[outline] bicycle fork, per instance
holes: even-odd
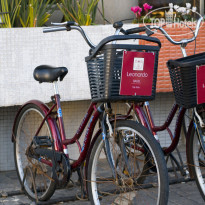
[[[123,138],[121,139],[120,137],[119,141],[117,140],[111,124],[109,118],[109,114],[111,114],[111,110],[112,109],[103,107],[104,110],[100,118],[101,125],[102,131],[102,138],[104,142],[105,147],[105,151],[108,162],[110,167],[112,171],[112,174],[117,183],[122,184],[123,184],[123,182],[120,177],[118,173],[117,174],[117,169],[116,164],[114,159],[112,150],[112,146],[110,143],[109,138],[113,138],[115,143],[117,144],[122,152],[122,156],[124,160],[125,164],[126,167],[129,173],[131,172],[131,169],[128,162],[128,157],[127,157],[125,148],[123,140],[124,140]],[[115,145],[113,143],[113,149]]]
[[[108,138],[108,133],[109,131],[112,136],[112,128],[110,124],[108,119],[108,115],[105,111],[105,107],[103,105],[103,112],[101,116],[100,115],[100,120],[102,132],[102,138],[104,142],[105,146],[105,150],[107,159],[110,167],[111,168],[113,177],[116,179],[117,175],[116,173],[115,164],[111,150],[110,144]],[[102,107],[101,108],[102,110]]]
[[[194,127],[196,131],[201,147],[205,155],[205,135],[203,133],[201,128],[205,128],[205,126],[201,118],[198,114],[196,110],[197,109],[194,109],[195,113],[194,120],[193,124],[194,122]],[[198,118],[198,123],[197,121]]]

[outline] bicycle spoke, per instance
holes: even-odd
[[[35,107],[31,107],[34,105],[28,105],[28,109],[23,110],[22,114],[20,116],[19,123],[17,127],[16,134],[15,150],[17,169],[20,181],[21,181],[28,196],[34,200],[36,200],[36,194],[38,199],[42,200],[50,198],[55,189],[55,182],[52,177],[52,168],[45,164],[44,164],[37,160],[40,156],[35,156],[33,141],[33,136],[34,138],[35,133],[39,127],[40,123],[43,119],[43,114]],[[51,136],[49,126],[45,122],[39,133],[40,136]],[[25,175],[26,171],[23,171],[27,169],[31,170]]]
[[[137,133],[132,134],[133,130],[116,128],[116,134],[115,139],[109,138],[112,150],[111,151],[113,154],[113,159],[115,163],[115,169],[118,177],[114,179],[110,171],[109,165],[107,162],[103,147],[103,142],[101,142],[96,151],[96,156],[94,157],[93,172],[93,176],[90,181],[88,179],[87,183],[91,184],[92,190],[92,194],[97,193],[95,201],[100,199],[100,204],[117,204],[130,203],[136,200],[148,200],[152,204],[156,204],[159,199],[159,186],[158,169],[155,163],[155,158],[151,157],[153,153],[148,149],[146,144]],[[152,167],[156,168],[156,172],[151,171]],[[122,138],[120,141],[118,137]]]

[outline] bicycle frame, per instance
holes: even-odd
[[[51,129],[51,132],[53,137],[55,150],[60,152],[64,152],[67,156],[69,158],[66,146],[75,143],[77,143],[80,153],[80,155],[78,159],[72,164],[71,165],[71,169],[75,169],[80,165],[82,164],[86,157],[88,149],[89,149],[92,136],[94,128],[99,117],[101,113],[96,107],[96,103],[91,103],[86,114],[85,115],[76,133],[73,138],[69,139],[66,139],[66,138],[63,121],[62,112],[60,115],[61,109],[60,100],[60,96],[58,95],[54,95],[55,102],[53,105],[50,109],[42,102],[36,100],[32,100],[24,104],[19,110],[16,116],[13,128],[13,133],[14,133],[15,126],[17,118],[20,112],[26,105],[30,104],[34,104],[40,108],[43,112],[45,116],[41,123],[40,124],[38,129],[36,132],[36,136],[39,133],[46,119]],[[87,124],[88,124],[87,130],[85,136],[82,148],[78,140],[81,136]],[[53,116],[54,112],[53,111],[55,107],[56,107],[58,115],[58,125],[57,123]],[[47,164],[52,167],[52,162],[44,160],[41,162]],[[12,133],[12,141],[15,141],[15,137]],[[90,123],[89,121],[90,118]]]
[[[163,125],[159,126],[155,126],[151,111],[148,102],[146,102],[144,103],[145,111],[144,113],[143,107],[139,104],[135,104],[134,107],[141,124],[150,130],[157,140],[158,140],[157,132],[160,131],[167,130],[172,140],[172,142],[169,147],[168,147],[163,150],[165,154],[168,154],[172,152],[177,146],[179,141],[181,128],[183,119],[186,111],[186,109],[184,108],[179,107],[177,104],[174,104],[166,120]],[[169,129],[169,125],[170,125],[178,109],[179,109],[179,112],[177,118],[175,127],[174,136],[172,134],[171,130]]]
[[[60,102],[60,98],[59,94],[55,94],[53,99],[54,105],[50,108],[42,102],[37,100],[33,100],[29,101],[22,106],[19,110],[16,116],[13,127],[13,132],[14,134],[15,126],[16,122],[21,110],[28,104],[34,104],[42,110],[45,116],[36,132],[35,136],[37,136],[41,129],[46,119],[50,127],[54,142],[55,151],[62,152],[69,158],[67,149],[67,145],[70,145],[76,143],[78,146],[80,154],[78,159],[71,164],[71,169],[74,170],[78,167],[83,163],[85,159],[89,159],[89,153],[90,153],[89,149],[91,149],[97,138],[101,133],[101,128],[97,131],[91,143],[92,136],[95,126],[103,110],[99,108],[102,104],[96,107],[97,103],[91,102],[87,112],[84,117],[77,131],[74,136],[70,139],[66,139],[66,136],[64,126],[63,119]],[[82,148],[79,141],[79,140],[87,124],[88,125],[84,140]],[[49,161],[44,159],[40,159],[41,162],[46,164],[52,167],[52,163]],[[54,108],[56,108],[58,117],[58,123],[56,122]],[[121,116],[116,119],[118,120],[126,119],[130,116]],[[12,141],[14,142],[16,137],[12,133]]]
[[[167,130],[172,140],[172,142],[169,147],[168,147],[164,149],[163,150],[165,154],[168,154],[174,151],[177,146],[179,141],[181,128],[183,119],[186,111],[186,109],[176,104],[174,104],[167,118],[162,126],[155,126],[151,111],[150,109],[149,102],[144,103],[139,104],[135,104],[134,103],[133,108],[137,114],[139,120],[141,124],[150,130],[157,140],[159,140],[157,134],[158,130],[159,131]],[[174,136],[169,128],[169,127],[178,109],[179,109],[179,113],[177,117],[177,118],[175,127]],[[185,57],[187,56],[185,46],[186,48],[186,44],[181,44],[180,46],[183,56]],[[188,133],[191,130],[192,124],[192,120],[189,125],[189,126]],[[191,134],[187,133],[186,139]],[[194,111],[196,116],[197,115],[197,111]],[[143,106],[145,107],[145,111],[144,113]],[[170,42],[174,42],[171,38]],[[200,120],[200,117],[197,118]],[[185,142],[188,143],[188,140]],[[187,148],[187,143],[186,146]],[[187,152],[188,154],[188,149]]]

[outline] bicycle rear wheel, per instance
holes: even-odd
[[[113,162],[117,176],[115,179],[112,175],[112,171],[106,158],[104,143],[100,135],[93,146],[88,164],[87,185],[88,195],[92,204],[156,204],[165,205],[168,201],[168,178],[166,165],[162,151],[159,145],[148,130],[141,125],[135,122],[126,120],[128,121],[120,121],[116,122],[115,137],[109,137],[109,142],[110,144]],[[129,162],[126,163],[126,157]],[[124,152],[122,148],[122,147],[124,147]]]
[[[32,157],[32,151],[35,147],[35,145],[32,145],[33,138],[41,123],[44,118],[44,114],[39,107],[33,104],[29,104],[24,107],[21,111],[16,122],[14,134],[16,137],[14,144],[14,155],[16,168],[17,172],[21,185],[24,189],[25,192],[31,200],[38,200],[42,201],[47,200],[53,195],[56,186],[55,182],[52,178],[52,167],[49,166]],[[52,140],[52,136],[51,134],[49,125],[46,120],[40,131],[38,136],[47,136]]]

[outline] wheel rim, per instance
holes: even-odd
[[[25,155],[26,151],[32,140],[41,122],[44,117],[41,112],[34,108],[30,108],[25,111],[22,116],[19,122],[17,130],[15,147],[16,159],[16,163],[18,171],[19,176],[21,183],[24,181],[24,188],[27,193],[30,197],[34,199],[38,198],[40,200],[44,198],[48,191],[52,181],[45,176],[48,175],[52,178],[51,168],[46,165],[41,163],[37,160],[33,159],[28,160],[27,156]],[[45,135],[52,137],[47,123],[44,124],[38,136],[47,136]],[[24,174],[26,175],[24,179]]]
[[[143,184],[138,184],[135,178],[139,178],[139,176],[137,177],[135,171],[131,177],[126,177],[126,171],[120,174],[120,169],[116,166],[116,169],[120,176],[120,178],[124,178],[122,181],[125,183],[119,187],[119,184],[116,184],[116,180],[110,181],[110,183],[108,179],[103,178],[103,166],[107,173],[111,173],[111,169],[105,168],[105,164],[100,167],[99,171],[98,166],[103,157],[101,155],[105,155],[105,153],[101,153],[103,150],[104,143],[105,142],[101,141],[96,152],[93,162],[91,178],[91,186],[93,199],[95,204],[127,204],[131,201],[135,203],[139,200],[141,200],[146,204],[146,198],[153,204],[159,204],[160,198],[160,180],[158,164],[157,165],[155,155],[153,155],[153,151],[149,145],[147,141],[140,133],[135,130],[130,128],[129,132],[135,133],[135,136],[139,136],[137,137],[144,141],[142,142],[149,148],[150,152],[149,154],[152,154],[152,159],[155,163],[157,172],[157,174],[152,172],[143,177],[146,178]],[[121,131],[129,130],[127,127],[121,127],[116,129],[116,132]],[[104,186],[108,187],[109,193],[104,193]],[[152,187],[152,192],[151,196],[147,188]],[[100,187],[101,179],[103,183],[108,184]],[[120,148],[116,144],[118,151],[114,150],[116,155]],[[109,197],[109,199],[102,199],[106,194],[106,198]],[[140,168],[134,167],[136,171]],[[137,173],[143,173],[141,170]],[[117,156],[113,156],[114,160]],[[149,180],[153,180],[150,183]],[[140,188],[146,188],[143,190]],[[144,165],[148,162],[146,161]],[[150,170],[152,168],[149,166]],[[134,162],[134,166],[136,166]],[[142,198],[140,199],[140,197],[144,197]],[[106,200],[110,200],[109,202]],[[113,192],[114,189],[114,194]]]
[[[205,156],[203,152],[199,141],[197,136],[196,131],[194,135],[193,146],[193,153],[194,167],[199,185],[204,196],[205,196]]]

